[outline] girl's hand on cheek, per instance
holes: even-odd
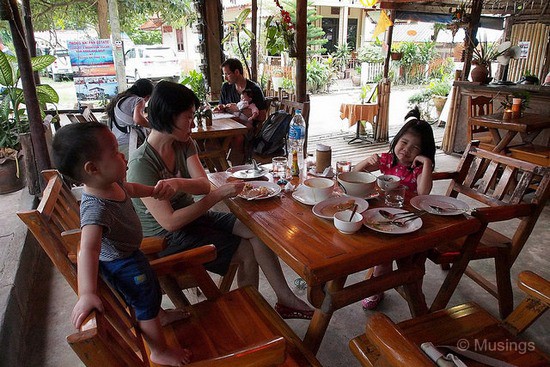
[[[419,155],[415,157],[411,166],[412,168],[416,168],[416,167],[421,165],[429,167],[433,166],[432,165],[432,163],[430,159],[424,156]]]

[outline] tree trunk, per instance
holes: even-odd
[[[97,0],[98,26],[99,39],[109,39],[110,37],[109,27],[107,19],[108,19],[108,5],[107,0]]]
[[[33,163],[37,166],[28,169],[34,169],[38,173],[45,169],[51,168],[51,163],[49,157],[46,143],[42,118],[35,85],[30,57],[23,37],[24,31],[22,21],[19,15],[18,5],[16,0],[10,0],[9,3],[13,17],[9,22],[21,77],[21,81],[27,113],[30,124],[30,129],[32,145],[32,150],[34,154]],[[45,181],[40,176],[40,187],[45,189]],[[28,182],[29,189],[39,186],[35,183]],[[31,192],[31,194],[39,194],[39,192]]]
[[[36,49],[36,43],[34,35],[33,23],[32,22],[31,11],[30,0],[22,0],[23,14],[26,33],[25,31],[27,45],[28,45],[29,52],[31,57],[37,56]],[[40,79],[38,71],[34,71],[34,79],[36,84],[40,84]]]

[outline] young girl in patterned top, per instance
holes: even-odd
[[[421,120],[419,111],[417,106],[405,116],[405,124],[396,135],[391,144],[389,152],[379,155],[375,154],[362,161],[354,167],[354,171],[366,171],[370,172],[380,170],[382,174],[388,174],[400,177],[402,183],[415,195],[426,195],[430,193],[432,186],[432,173],[435,161],[435,145],[433,133],[430,125],[425,121]],[[364,309],[375,309],[383,298],[384,294],[380,293],[364,299],[362,305]],[[382,275],[391,271],[392,263],[388,263],[375,266],[373,277]]]

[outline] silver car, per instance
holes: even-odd
[[[153,80],[168,79],[174,81],[179,81],[181,71],[176,54],[170,47],[160,46],[136,46],[125,52],[125,68],[128,81],[134,81],[141,78],[145,78]]]

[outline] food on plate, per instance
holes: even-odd
[[[269,195],[273,194],[274,190],[268,187],[264,186],[255,186],[249,183],[246,183],[243,189],[239,195],[241,197],[246,199],[265,196],[269,196]]]
[[[346,201],[337,203],[333,205],[328,205],[324,207],[321,209],[321,213],[326,216],[332,216],[337,212],[343,211],[345,210],[352,209],[355,204],[355,200],[351,199]]]

